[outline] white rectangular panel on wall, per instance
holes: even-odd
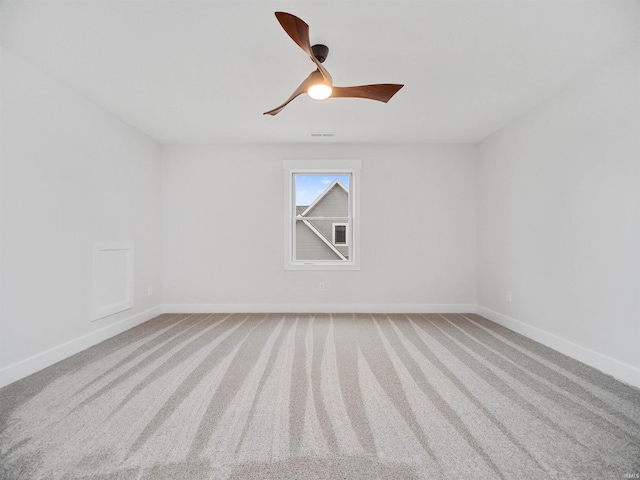
[[[93,247],[92,270],[92,321],[132,308],[134,304],[134,264],[133,257],[134,253],[133,242],[123,243],[94,243]]]

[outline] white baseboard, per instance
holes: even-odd
[[[158,306],[140,313],[55,347],[0,369],[0,388],[23,378],[69,357],[103,341],[162,314],[162,306]]]
[[[476,304],[470,304],[164,304],[164,313],[295,313],[476,313]]]
[[[477,304],[476,313],[494,322],[577,360],[595,368],[619,380],[636,387],[640,388],[640,369],[560,337],[482,306]]]

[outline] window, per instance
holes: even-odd
[[[285,185],[285,270],[325,270],[358,269],[359,222],[358,179],[361,161],[326,160],[322,161],[283,161]]]
[[[348,245],[347,236],[347,228],[348,224],[344,223],[333,223],[333,245]]]

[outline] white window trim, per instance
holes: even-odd
[[[283,160],[284,189],[284,270],[360,270],[360,204],[359,187],[361,164],[361,160]],[[350,209],[350,217],[351,227],[347,227],[347,241],[350,248],[350,260],[325,261],[315,260],[295,261],[293,249],[294,244],[295,204],[295,192],[293,188],[293,174],[311,174],[313,173],[320,174],[324,173],[331,174],[351,174],[351,183],[349,187]]]
[[[349,224],[347,223],[332,223],[332,241],[333,245],[338,246],[349,246]],[[335,238],[335,227],[337,226],[344,226],[345,228],[345,243],[343,243],[337,244]]]

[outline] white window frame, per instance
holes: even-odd
[[[332,241],[333,245],[338,246],[349,246],[349,224],[347,223],[332,223]],[[335,230],[336,226],[344,226],[345,228],[345,243],[339,243],[341,244],[336,243],[335,234]]]
[[[284,270],[360,270],[360,205],[359,186],[361,166],[361,160],[283,160],[284,186]],[[347,226],[347,245],[350,249],[350,255],[348,260],[295,260],[295,224],[296,220],[295,209],[295,191],[293,178],[295,174],[305,174],[350,175],[349,196],[349,214],[351,226]]]

